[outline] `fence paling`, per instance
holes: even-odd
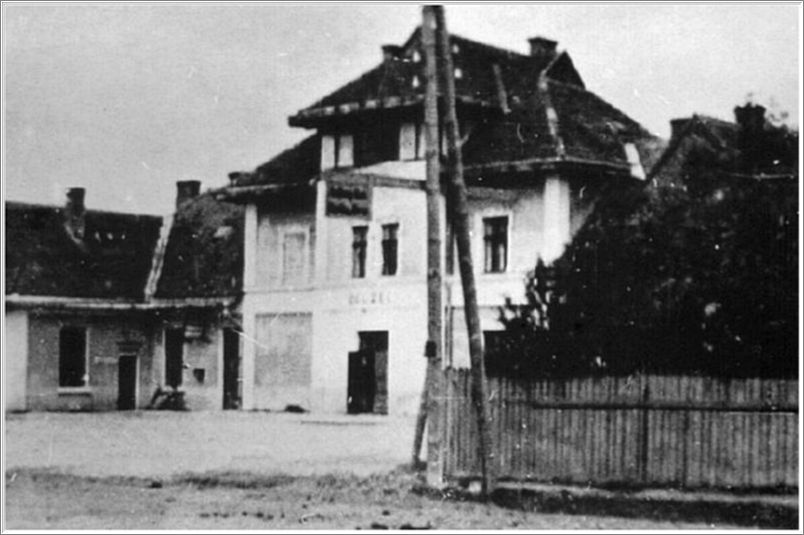
[[[710,378],[675,376],[638,376],[529,381],[489,378],[494,418],[494,451],[500,476],[518,479],[557,480],[585,483],[613,482],[694,486],[796,486],[797,477],[797,389],[793,380],[725,380]],[[471,411],[468,373],[452,369],[445,371],[452,387],[448,408],[453,428],[445,461],[448,476],[477,475],[476,430]]]

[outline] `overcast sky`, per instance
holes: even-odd
[[[404,42],[420,21],[420,7],[413,4],[381,5],[308,5],[120,4],[3,5],[4,62],[4,132],[3,177],[6,199],[61,204],[66,186],[85,186],[89,208],[163,214],[174,204],[175,180],[200,179],[205,188],[226,184],[229,171],[251,169],[306,136],[305,130],[287,127],[287,117],[379,63],[381,44]],[[538,35],[553,39],[570,54],[589,88],[651,130],[667,137],[669,119],[699,113],[732,120],[732,108],[750,96],[778,113],[786,111],[798,125],[801,7],[798,3],[762,4],[656,4],[448,5],[446,11],[449,30],[469,38],[527,53],[527,38]]]

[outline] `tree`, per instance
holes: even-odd
[[[628,374],[638,370],[660,373],[698,373],[721,376],[797,376],[798,280],[798,176],[778,172],[797,168],[797,134],[790,130],[770,127],[760,139],[751,139],[756,150],[723,151],[703,143],[687,153],[681,170],[682,181],[642,185],[609,184],[594,212],[550,271],[539,264],[527,279],[525,305],[506,304],[500,311],[506,334],[505,341],[495,344],[493,373],[519,373],[544,375],[605,373]]]

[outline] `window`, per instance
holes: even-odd
[[[84,387],[88,385],[86,329],[82,327],[64,327],[60,330],[59,343],[59,387]]]
[[[484,259],[485,257],[484,267],[486,273],[499,273],[506,271],[508,239],[507,233],[508,229],[508,218],[505,216],[502,217],[483,218],[484,234]]]
[[[303,232],[290,232],[283,235],[282,254],[282,280],[284,285],[293,285],[301,283],[305,278],[306,267],[305,256],[306,234]]]
[[[321,135],[321,171],[341,167],[350,167],[354,165],[354,156],[353,139],[352,135],[346,134],[339,135]]]
[[[364,278],[365,275],[367,244],[367,238],[368,226],[358,226],[353,228],[353,238],[352,251],[353,255],[352,270],[352,274],[353,278]]]
[[[388,224],[382,226],[382,252],[383,258],[382,275],[395,275],[397,271],[398,245],[398,234],[399,224]]]

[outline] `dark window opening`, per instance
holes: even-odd
[[[486,273],[500,273],[506,270],[508,239],[508,219],[505,215],[501,217],[486,218],[483,220],[484,230],[484,269]]]
[[[372,124],[367,124],[355,135],[354,158],[356,167],[362,167],[385,161],[394,161],[399,159],[399,143],[400,135],[399,130],[400,124],[395,121],[383,121]]]
[[[368,228],[367,226],[358,226],[353,228],[353,242],[352,247],[353,251],[352,274],[353,278],[364,278],[366,273],[367,236]]]
[[[395,275],[397,271],[398,247],[398,234],[399,224],[388,224],[382,226],[382,250],[383,258],[382,275]]]
[[[166,329],[165,334],[165,381],[167,386],[176,389],[182,384],[183,364],[184,329]]]
[[[86,344],[86,329],[81,327],[64,327],[60,330],[59,343],[59,387],[82,387],[87,386],[88,382]]]

